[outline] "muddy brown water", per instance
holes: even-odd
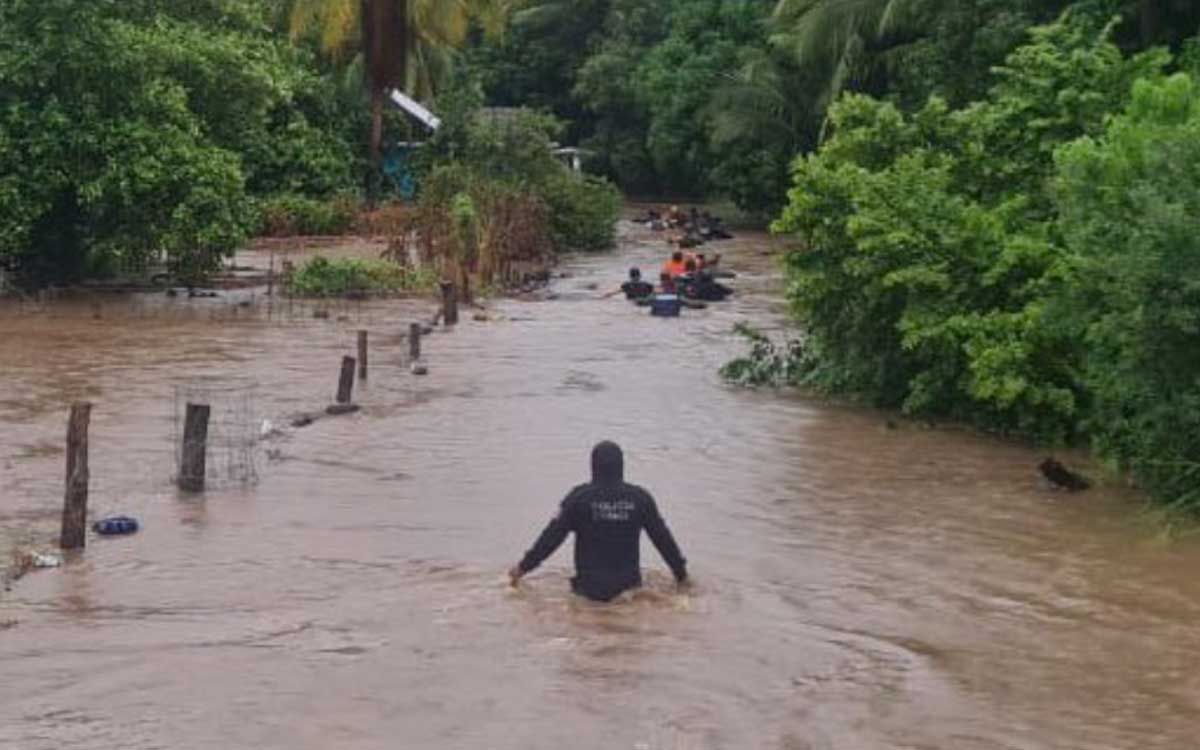
[[[658,257],[659,243],[627,235],[618,253],[570,262],[556,302],[499,301],[489,322],[471,321],[425,341],[430,376],[416,379],[402,366],[400,334],[429,301],[341,304],[323,321],[306,306],[240,308],[224,300],[106,299],[97,320],[90,304],[61,302],[37,313],[5,307],[0,352],[0,526],[44,539],[61,503],[65,406],[75,397],[95,400],[92,434],[93,515],[124,512],[143,519],[142,534],[115,540],[92,539],[84,557],[62,569],[32,573],[1,598],[0,655],[0,749],[116,748],[461,748],[800,749],[1193,748],[1200,728],[1200,546],[1160,541],[1134,524],[1135,500],[1112,489],[1069,498],[1049,493],[1035,478],[1035,452],[955,430],[887,429],[880,413],[724,387],[715,370],[741,346],[729,331],[738,320],[781,322],[778,280],[758,238],[732,244],[726,262],[741,271],[736,300],[671,322],[584,287],[613,285],[630,265]],[[613,606],[588,605],[567,594],[569,547],[513,592],[502,573],[530,543],[567,488],[584,477],[589,446],[604,437],[625,445],[631,478],[653,490],[692,564],[695,590],[676,594],[655,552],[644,544],[647,590]],[[193,376],[237,377],[257,383],[256,410],[274,422],[331,400],[339,361],[361,326],[373,332],[372,372],[358,392],[362,413],[286,432],[260,447],[257,485],[218,487],[198,502],[171,490],[174,383]]]

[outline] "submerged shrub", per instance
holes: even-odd
[[[316,256],[293,272],[287,283],[289,292],[297,296],[320,297],[342,296],[349,294],[380,294],[425,291],[433,289],[437,282],[437,275],[430,270],[408,268],[389,261],[348,258],[327,260],[324,256]]]
[[[609,249],[615,244],[616,222],[623,200],[621,194],[613,185],[603,178],[570,174],[563,172],[551,179],[538,192],[549,207],[551,240],[557,252],[591,252]]]
[[[801,382],[826,390],[851,393],[919,416],[948,417],[1051,444],[1086,441],[1163,504],[1200,511],[1200,244],[1200,85],[1188,72],[1166,78],[1161,50],[1127,58],[1108,40],[1111,32],[1086,15],[1068,13],[1060,22],[1032,31],[1030,43],[1012,53],[988,99],[954,111],[936,99],[911,116],[869,97],[847,96],[830,111],[831,136],[818,152],[796,160],[788,205],[773,227],[798,239],[786,257],[790,300],[807,333],[798,357],[787,357],[763,337],[752,337],[751,356],[730,364],[724,374],[739,382],[771,384]]]
[[[801,385],[812,370],[812,364],[808,357],[801,340],[796,338],[787,340],[782,346],[775,343],[764,333],[746,324],[737,324],[733,330],[750,344],[750,350],[747,355],[732,360],[721,368],[720,374],[723,379],[732,384],[750,387],[779,387]]]

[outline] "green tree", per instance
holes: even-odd
[[[747,44],[740,50],[738,63],[733,70],[723,72],[712,91],[705,111],[714,161],[708,179],[716,190],[729,197],[742,209],[775,215],[785,202],[790,163],[795,156],[814,148],[823,113],[814,94],[820,87],[810,72],[799,68],[788,55],[765,43]]]
[[[466,40],[473,18],[491,33],[500,33],[511,9],[511,3],[506,0],[477,0],[446,2],[435,0],[293,0],[290,17],[291,34],[296,39],[314,30],[318,33],[321,48],[335,59],[344,60],[361,57],[370,101],[370,121],[369,148],[371,185],[377,180],[382,156],[382,138],[385,100],[391,89],[399,89],[419,95],[428,95],[434,90],[437,70],[444,68],[446,51],[462,44]]]
[[[159,44],[178,30],[172,21],[132,5],[74,3],[67,0],[11,0],[0,7],[0,201],[0,259],[18,267],[26,283],[67,282],[121,268],[137,269],[164,255],[185,277],[206,272],[243,240],[252,220],[240,156],[215,144],[205,120],[192,109],[191,93],[182,77],[175,74],[169,45]],[[231,51],[219,42],[208,48],[219,56]]]
[[[565,137],[568,143],[579,143],[594,131],[593,117],[583,100],[572,94],[579,71],[594,49],[603,30],[611,0],[542,0],[527,3],[513,15],[511,26],[503,36],[497,39],[483,37],[468,52],[472,70],[480,78],[488,103],[500,106],[522,106],[549,112],[566,124]]]
[[[583,144],[596,154],[594,161],[600,171],[612,177],[626,189],[636,192],[655,192],[662,189],[646,139],[651,119],[650,104],[644,97],[645,89],[640,79],[640,62],[669,32],[669,16],[661,3],[654,0],[611,0],[600,40],[579,70],[572,94],[581,101],[592,119],[592,132]]]
[[[1087,14],[1068,13],[1060,22],[1033,31],[1029,43],[1011,53],[988,99],[955,111],[937,98],[909,116],[893,104],[858,95],[846,96],[830,110],[830,136],[817,153],[797,160],[789,203],[775,228],[799,235],[801,244],[787,256],[792,300],[809,333],[807,379],[820,387],[863,394],[884,405],[902,407],[913,413],[968,420],[984,426],[1058,441],[1074,435],[1084,396],[1078,375],[1082,354],[1076,333],[1053,308],[1072,266],[1056,235],[1052,181],[1055,149],[1080,137],[1102,133],[1110,114],[1123,108],[1134,80],[1153,77],[1166,60],[1157,52],[1126,59],[1109,39],[1111,29]]]
[[[949,0],[779,0],[774,11],[775,43],[792,51],[800,67],[819,69],[826,74],[821,98],[825,104],[835,101],[841,91],[848,87],[861,88],[873,71],[872,56],[917,38],[922,27],[951,1]]]
[[[1165,81],[1140,80],[1127,111],[1112,121],[1102,134],[1067,145],[1057,153],[1058,173],[1056,183],[1062,235],[1078,262],[1066,306],[1085,333],[1086,354],[1084,376],[1093,403],[1087,425],[1096,449],[1130,472],[1159,499],[1192,509],[1200,508],[1196,478],[1200,476],[1200,251],[1196,244],[1200,224],[1200,86],[1193,77],[1181,73]]]

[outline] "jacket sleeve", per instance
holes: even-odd
[[[519,563],[519,567],[523,573],[531,572],[555,552],[574,528],[572,514],[575,492],[573,491],[562,503],[558,514],[551,520]]]
[[[646,531],[654,545],[668,565],[677,581],[683,582],[687,577],[686,562],[671,532],[660,514],[653,497],[646,493],[646,505],[643,524]]]

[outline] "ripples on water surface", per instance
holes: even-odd
[[[1200,548],[1159,543],[1133,527],[1129,499],[1104,490],[1069,498],[1050,494],[1035,481],[1036,453],[956,431],[887,428],[878,413],[723,387],[715,369],[741,347],[729,330],[740,319],[779,324],[778,280],[759,240],[735,243],[725,261],[741,272],[734,302],[664,321],[584,287],[617,284],[630,264],[656,262],[663,245],[631,235],[616,254],[572,262],[556,303],[500,302],[494,322],[470,321],[424,342],[431,375],[414,379],[401,365],[402,333],[428,302],[341,304],[329,320],[314,320],[305,307],[240,310],[220,300],[107,302],[96,320],[89,305],[60,304],[39,315],[5,308],[0,353],[0,525],[38,528],[59,512],[64,408],[73,398],[92,398],[92,513],[125,512],[142,517],[146,530],[131,539],[93,540],[83,560],[59,571],[31,575],[0,601],[0,659],[0,749],[117,748],[454,748],[807,749],[1192,748],[1200,725]],[[589,446],[606,437],[626,447],[630,477],[654,491],[691,562],[697,587],[680,595],[647,544],[647,589],[611,606],[595,606],[567,595],[569,547],[513,592],[502,572],[528,546],[567,488],[584,477]],[[285,425],[287,415],[329,402],[338,364],[360,326],[372,330],[372,377],[358,392],[362,413],[286,433],[260,461],[257,487],[213,490],[202,503],[178,498],[170,488],[173,384],[185,377],[237,375],[257,381],[259,415]]]

